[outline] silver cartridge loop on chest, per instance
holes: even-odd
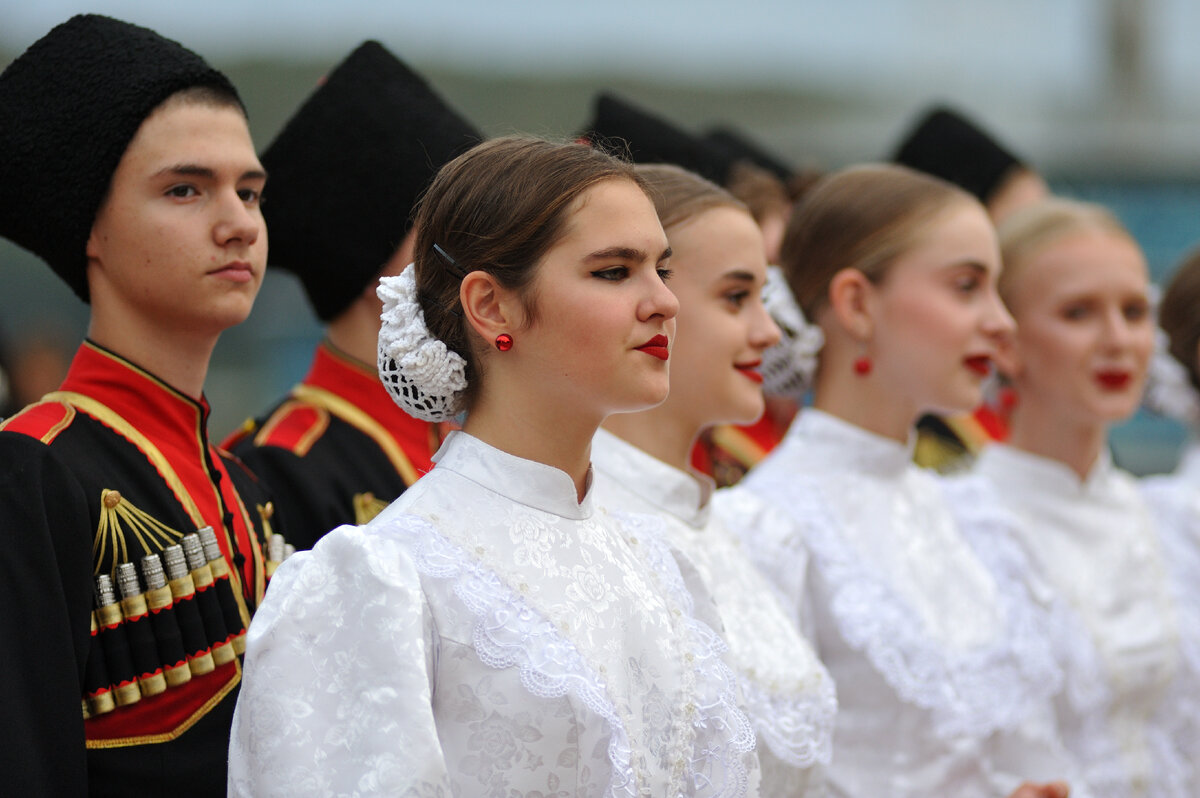
[[[173,594],[165,576],[160,558],[157,554],[150,554],[142,558],[142,576],[147,588],[145,596],[150,615],[160,659],[168,685],[175,687],[191,681],[191,674],[183,644],[182,635],[175,612]]]
[[[174,600],[174,606],[190,668],[194,676],[205,674],[214,670],[215,666],[206,637],[200,612],[195,599],[195,586],[190,575],[182,546],[177,544],[165,548],[162,553],[168,581]]]
[[[195,587],[196,600],[214,663],[218,666],[228,664],[236,659],[236,654],[231,644],[230,635],[226,627],[212,572],[206,558],[202,541],[198,533],[191,533],[183,537],[181,542],[191,578]]]
[[[282,536],[278,534],[270,534],[267,538],[267,545],[265,569],[267,578],[271,578],[278,567],[282,562],[285,556],[285,550],[286,542]]]
[[[117,565],[117,582],[121,596],[120,603],[134,668],[143,697],[157,695],[168,689],[159,655],[146,598],[141,589],[136,567],[132,562]]]
[[[96,617],[109,679],[117,706],[125,706],[138,702],[141,698],[126,630],[123,626],[123,617],[111,577],[106,574],[96,576],[95,588],[96,602]]]
[[[240,611],[230,570],[229,564],[222,551],[215,532],[212,526],[200,528],[198,532],[209,567],[214,579],[216,592],[220,605],[226,628],[229,634],[234,651],[240,655],[245,649],[245,641],[246,623]]]

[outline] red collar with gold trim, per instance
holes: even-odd
[[[395,403],[379,379],[377,370],[353,358],[324,340],[317,348],[309,371],[302,384],[322,389],[345,399],[365,412],[386,429],[420,473],[428,472],[433,466],[431,459],[439,444],[436,428],[429,423],[409,415]]]

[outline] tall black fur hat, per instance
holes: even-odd
[[[237,99],[236,90],[224,75],[207,64],[200,56],[151,30],[99,15],[78,15],[54,28],[0,73],[0,230],[0,234],[43,258],[83,301],[88,302],[86,245],[95,218],[119,162],[142,122],[159,104],[178,91],[196,86],[210,86]]]
[[[797,170],[738,131],[726,126],[719,126],[711,129],[704,135],[704,141],[711,146],[723,150],[729,157],[747,161],[773,174],[785,183],[796,174]]]
[[[412,227],[412,207],[440,167],[482,139],[481,134],[431,89],[427,82],[376,41],[366,41],[345,58],[303,104],[261,158],[270,177],[264,213],[270,234],[270,263],[298,275],[317,315],[325,322],[341,314],[376,277]]]
[[[963,188],[986,203],[1012,168],[1025,165],[1019,158],[965,117],[950,109],[938,107],[927,112],[900,145],[893,158],[895,162],[944,179]]]
[[[722,186],[726,184],[729,172],[736,159],[667,121],[609,93],[601,93],[595,97],[593,119],[581,132],[580,136],[594,144],[613,147],[619,151],[625,145],[632,161],[639,164],[664,163],[680,166]]]

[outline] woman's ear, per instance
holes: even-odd
[[[481,270],[468,272],[460,284],[460,301],[468,323],[489,345],[502,333],[511,334],[522,327],[524,320],[521,304],[513,291],[503,287],[493,275]]]
[[[868,341],[871,337],[875,326],[870,299],[875,289],[874,285],[859,269],[845,268],[835,274],[831,280],[828,295],[830,308],[838,324],[854,338],[860,341]]]

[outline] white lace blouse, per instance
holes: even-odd
[[[1176,609],[1181,655],[1177,677],[1165,702],[1165,711],[1159,713],[1158,728],[1169,735],[1180,760],[1188,764],[1188,769],[1180,774],[1180,782],[1193,786],[1200,782],[1200,443],[1192,442],[1185,450],[1179,466],[1173,474],[1142,479],[1142,494],[1154,516],[1163,550]]]
[[[603,429],[592,442],[592,461],[596,476],[596,502],[611,509],[655,514],[665,520],[668,540],[695,570],[714,602],[730,651],[727,657],[739,675],[745,706],[758,734],[762,776],[761,789],[763,796],[814,796],[822,794],[823,768],[830,761],[832,733],[837,702],[833,681],[763,575],[752,565],[739,540],[708,510],[714,483],[703,475],[686,473],[659,460]]]
[[[755,560],[805,618],[820,657],[838,685],[839,701],[832,762],[826,775],[834,793],[855,798],[948,796],[990,798],[1008,795],[1022,780],[1071,779],[1072,767],[1055,735],[1051,701],[1062,679],[1026,590],[1000,583],[985,562],[960,535],[934,477],[911,464],[911,447],[870,433],[820,411],[805,408],[774,451],[714,505],[728,523],[735,523]],[[1003,550],[988,554],[1000,560]]]
[[[1066,684],[1057,706],[1061,731],[1096,796],[1191,796],[1190,767],[1181,755],[1168,729],[1183,717],[1176,709],[1196,710],[1196,697],[1183,695],[1178,661],[1177,612],[1170,590],[1162,545],[1135,479],[1115,467],[1106,451],[1083,481],[1065,464],[997,443],[983,450],[970,474],[947,481],[947,493],[961,522],[973,535],[1015,541],[1031,567],[1026,580],[1043,599]]]
[[[367,526],[338,528],[279,568],[249,633],[243,685],[234,720],[230,752],[230,790],[233,795],[537,796],[738,796],[757,793],[753,730],[737,703],[735,678],[719,656],[726,648],[713,631],[692,617],[691,597],[653,519],[618,518],[577,499],[573,481],[558,469],[508,455],[462,432],[451,434],[437,455],[437,466]]]

